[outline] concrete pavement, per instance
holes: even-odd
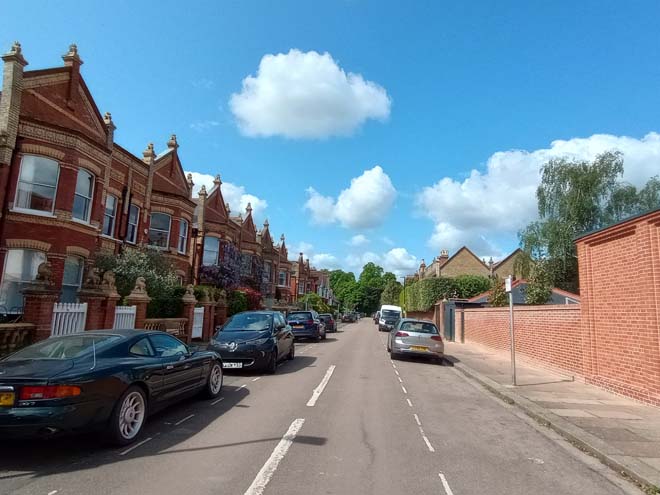
[[[0,493],[59,495],[70,494],[318,494],[436,494],[454,495],[484,493],[500,495],[539,493],[568,494],[629,494],[640,492],[603,466],[539,426],[517,410],[497,400],[452,368],[415,360],[391,361],[384,348],[385,334],[379,333],[369,318],[348,325],[322,343],[298,343],[296,360],[282,364],[274,377],[243,373],[227,375],[221,399],[213,401],[189,400],[152,417],[139,441],[130,448],[118,449],[101,446],[93,435],[45,442],[21,442],[4,446],[0,466]]]

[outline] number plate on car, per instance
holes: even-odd
[[[243,367],[243,363],[239,362],[224,362],[223,364],[223,368],[241,368]]]
[[[300,329],[304,328],[304,325],[292,325],[292,328],[296,329]]]
[[[0,393],[0,406],[13,406],[15,401],[15,396],[14,392],[7,392],[5,393]]]
[[[428,350],[428,347],[422,346],[411,346],[410,349],[414,351],[422,351],[424,352]]]

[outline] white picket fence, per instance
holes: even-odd
[[[194,313],[192,331],[192,338],[202,338],[203,334],[204,314],[204,307],[194,307]]]
[[[134,329],[135,327],[136,312],[137,306],[116,306],[115,311],[115,316],[114,320],[113,329]]]
[[[83,332],[85,328],[87,309],[87,303],[54,303],[51,331],[51,336],[57,336],[66,335]]]

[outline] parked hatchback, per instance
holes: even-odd
[[[336,322],[334,319],[333,315],[328,313],[324,313],[326,314],[320,314],[319,316],[320,320],[324,323],[326,331],[326,332],[331,333],[336,332],[337,330]]]
[[[404,355],[410,355],[426,357],[436,360],[441,364],[444,360],[444,343],[435,324],[430,321],[425,320],[407,319],[401,319],[395,327],[388,335],[387,348],[392,358]]]
[[[320,339],[325,340],[326,336],[325,326],[319,318],[319,314],[312,310],[313,311],[295,311],[290,313],[287,317],[287,322],[291,327],[293,334],[296,339],[301,338]]]

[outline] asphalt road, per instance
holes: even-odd
[[[296,360],[281,364],[275,376],[240,373],[227,374],[221,399],[215,401],[189,400],[152,417],[137,444],[125,449],[108,448],[93,435],[47,441],[32,441],[0,445],[0,493],[54,495],[77,494],[246,494],[342,494],[401,494],[458,495],[487,493],[491,495],[540,494],[629,494],[641,492],[559,438],[534,423],[515,408],[502,403],[451,368],[417,360],[390,360],[384,348],[385,334],[378,333],[370,318],[348,324],[322,342],[297,344]]]

